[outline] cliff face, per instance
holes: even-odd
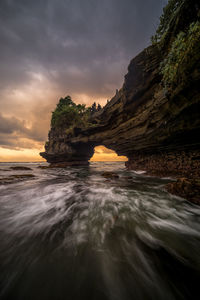
[[[55,128],[51,129],[49,133],[49,140],[45,147],[45,152],[41,153],[42,157],[52,164],[72,165],[73,164],[87,164],[94,152],[94,147],[98,145],[103,145],[113,150],[118,154],[127,156],[129,160],[126,164],[128,168],[138,169],[146,169],[149,173],[158,174],[170,174],[191,176],[195,175],[199,175],[200,164],[199,160],[200,156],[199,145],[200,147],[200,88],[199,84],[200,74],[200,63],[197,63],[188,76],[188,81],[170,90],[166,89],[161,81],[162,77],[160,73],[160,65],[163,60],[168,54],[170,45],[173,41],[173,35],[169,38],[167,37],[161,48],[156,45],[148,47],[130,62],[123,86],[102,110],[94,114],[92,118],[93,126],[88,126],[88,128],[75,128],[74,133],[69,135],[65,134],[65,129]],[[199,10],[198,0],[190,9],[191,1],[187,0],[181,8],[178,15],[170,26],[172,26],[171,31],[178,32],[178,27],[181,31],[186,27],[194,20],[198,20]],[[183,24],[184,15],[188,15]]]

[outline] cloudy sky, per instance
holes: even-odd
[[[76,103],[84,103],[89,105],[95,101],[103,104],[115,94],[115,90],[121,87],[130,60],[144,48],[150,44],[150,37],[154,33],[159,21],[159,17],[166,2],[165,0],[43,0],[0,0],[0,161],[36,161],[41,159],[38,153],[43,150],[43,145],[46,140],[49,128],[51,113],[60,98],[69,94]],[[109,159],[110,152],[102,148],[97,153]]]

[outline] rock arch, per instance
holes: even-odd
[[[67,134],[65,128],[51,128],[49,135],[49,139],[45,146],[45,151],[40,155],[53,165],[87,165],[94,152],[94,147],[101,145],[113,150],[119,155],[127,156],[128,160],[126,166],[131,169],[140,169],[147,170],[149,174],[156,174],[160,175],[161,171],[165,175],[177,174],[183,176],[199,176],[200,164],[200,142],[199,138],[200,134],[200,118],[199,114],[200,110],[199,81],[200,77],[196,66],[190,76],[196,80],[185,83],[167,95],[161,83],[160,67],[163,57],[157,46],[150,46],[140,53],[130,62],[123,86],[109,102],[97,113],[93,115],[90,123],[87,127],[81,128],[74,128],[73,134]]]
[[[117,156],[121,157],[113,147],[106,143],[106,145],[102,142],[92,141],[86,140],[88,141],[83,141],[82,139],[78,138],[71,141],[67,141],[63,138],[60,138],[58,134],[57,139],[49,137],[49,142],[45,146],[45,152],[40,153],[41,156],[47,160],[47,162],[56,167],[58,166],[62,167],[76,165],[88,165],[90,160],[93,156],[95,152],[95,148],[100,146],[105,148],[113,152]],[[122,161],[126,161],[125,157]]]

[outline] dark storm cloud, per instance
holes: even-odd
[[[8,134],[12,134],[12,130],[17,131],[36,141],[44,139],[44,130],[47,135],[47,119],[44,127],[44,122],[35,106],[42,106],[39,110],[52,109],[52,97],[56,97],[65,96],[65,93],[77,95],[81,94],[100,99],[108,97],[115,93],[115,89],[120,87],[129,62],[138,52],[148,45],[150,37],[155,30],[162,8],[166,1],[161,0],[56,0],[0,0],[0,109],[2,113],[19,116],[24,112],[26,120],[32,121],[31,130],[28,130],[21,119],[8,119],[1,129]],[[34,86],[30,92],[32,101],[27,102],[24,98],[20,100],[14,95],[30,86]],[[35,94],[40,87],[41,93],[47,89],[51,97],[39,96]],[[42,82],[40,78],[41,74],[46,82],[41,89]],[[30,114],[26,115],[29,109]],[[40,81],[40,86],[36,84]],[[27,98],[29,92],[27,88]],[[55,99],[54,105],[58,101]]]
[[[6,134],[10,134],[16,131],[24,132],[25,128],[24,126],[24,122],[17,119],[13,117],[12,118],[8,118],[4,117],[0,112],[0,133]]]
[[[12,85],[27,81],[31,75],[28,71],[36,71],[38,69],[53,80],[57,80],[58,85],[66,86],[70,88],[73,82],[73,89],[77,88],[83,90],[84,86],[87,92],[97,91],[102,92],[102,85],[115,82],[121,80],[120,68],[127,68],[123,64],[128,61],[140,50],[147,45],[149,39],[155,28],[163,5],[163,1],[153,0],[148,0],[144,1],[138,0],[95,0],[72,0],[45,0],[41,1],[19,0],[0,0],[0,17],[1,73],[0,81],[2,85]]]

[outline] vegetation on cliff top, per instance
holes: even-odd
[[[160,65],[160,72],[162,75],[162,83],[166,90],[170,92],[177,87],[187,86],[188,80],[193,80],[191,74],[193,70],[198,69],[198,65],[200,60],[200,26],[198,8],[197,4],[194,11],[190,12],[186,22],[182,19],[181,24],[181,28],[177,27],[175,32],[173,30],[174,26],[178,24],[176,20],[180,21],[180,12],[184,9],[185,13],[188,8],[188,1],[182,0],[169,0],[167,4],[163,9],[163,13],[160,18],[160,23],[155,34],[152,38],[152,44],[157,45],[160,50],[163,54],[164,58]],[[170,42],[165,43],[169,38],[170,35]]]
[[[199,63],[200,57],[200,22],[197,21],[190,24],[189,28],[187,32],[180,32],[172,44],[171,48],[167,56],[160,65],[161,69],[161,73],[163,76],[162,80],[166,88],[175,88],[179,85],[185,85],[188,80],[189,80],[191,72],[195,69],[195,66]]]
[[[94,101],[93,105],[91,107],[87,107],[83,104],[75,104],[72,100],[70,96],[66,96],[65,98],[61,98],[58,103],[55,110],[52,112],[51,125],[52,128],[64,128],[67,134],[73,133],[73,129],[76,127],[83,128],[89,126],[93,126],[94,124],[90,122],[90,118],[92,114],[100,110],[102,108],[101,107],[98,103],[98,107]]]
[[[169,29],[170,24],[172,20],[175,16],[178,10],[178,9],[183,2],[183,0],[169,0],[167,4],[163,9],[163,12],[160,18],[160,22],[156,31],[155,36],[154,34],[151,38],[152,44],[154,44],[162,41],[164,38]]]

